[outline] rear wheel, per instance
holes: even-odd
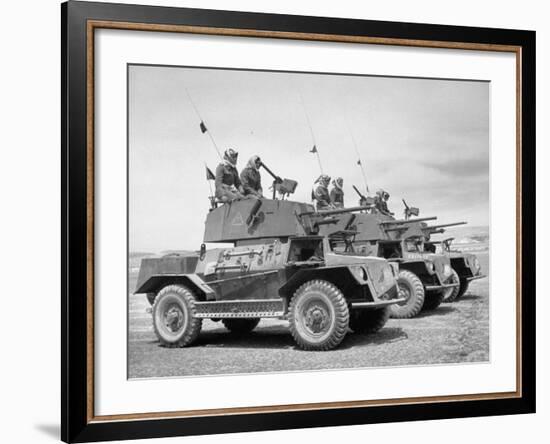
[[[313,280],[305,283],[296,290],[289,306],[289,320],[291,334],[299,347],[306,350],[328,350],[338,346],[346,335],[349,323],[349,309],[342,292],[332,283],[322,280]]]
[[[460,288],[460,280],[458,274],[455,270],[451,268],[451,277],[448,283],[459,284],[458,286],[448,288],[443,291],[443,302],[451,302],[455,301],[458,296]]]
[[[195,313],[195,304],[196,298],[193,292],[185,286],[181,285],[168,285],[161,290],[155,299],[152,311],[154,331],[162,345],[168,347],[184,347],[193,343],[197,338],[201,330],[202,320],[194,317]]]
[[[255,318],[235,319],[230,318],[226,319],[223,319],[222,322],[227,329],[232,333],[237,334],[243,334],[251,332],[260,322],[260,318]]]
[[[411,318],[416,316],[421,310],[424,304],[425,297],[425,293],[423,285],[417,275],[407,270],[400,270],[397,280],[400,298],[405,297],[406,299],[404,302],[390,306],[390,315],[394,318]]]
[[[354,333],[361,334],[375,333],[381,329],[387,322],[390,316],[390,306],[375,310],[355,310],[350,313],[350,327]]]

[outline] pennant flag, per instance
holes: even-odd
[[[313,147],[309,152],[312,153],[316,153],[318,152],[315,144]]]
[[[215,180],[215,176],[210,169],[206,166],[206,180]]]
[[[200,124],[200,129],[203,134],[207,132],[207,129],[203,121],[201,121]]]
[[[360,158],[357,162],[357,165],[362,165],[361,162]]]

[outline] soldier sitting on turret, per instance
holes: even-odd
[[[332,208],[331,199],[329,194],[328,187],[330,183],[330,176],[325,174],[321,174],[318,179],[314,183],[312,194],[312,200],[316,200],[317,202],[316,206],[317,210],[322,210]]]
[[[240,178],[242,186],[245,196],[251,196],[259,198],[263,198],[263,192],[261,182],[261,176],[259,170],[262,164],[260,157],[254,154],[249,160],[245,168],[241,171]]]
[[[343,182],[343,178],[339,177],[332,181],[333,188],[330,192],[330,199],[334,207],[339,208],[344,208],[344,199]]]
[[[224,203],[244,198],[242,186],[236,166],[238,156],[238,152],[232,149],[227,149],[224,153],[224,160],[217,166],[215,176],[215,195],[218,200]]]
[[[375,201],[375,208],[382,214],[390,216],[392,216],[395,214],[392,212],[390,212],[388,207],[387,202],[390,196],[387,192],[383,190],[379,190],[376,194]]]

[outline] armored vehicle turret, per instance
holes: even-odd
[[[349,251],[338,251],[334,245],[349,244],[349,233],[344,230],[323,235],[320,228],[331,222],[330,216],[319,217],[312,205],[288,200],[262,199],[252,198],[219,205],[207,214],[203,242],[232,244],[208,250],[204,243],[196,254],[142,259],[136,293],[146,293],[153,306],[152,310],[154,330],[162,346],[181,347],[192,344],[198,337],[203,319],[221,320],[231,332],[248,332],[256,327],[261,318],[287,317],[291,333],[299,347],[310,350],[327,350],[338,346],[350,328],[356,332],[374,332],[383,327],[389,316],[389,306],[405,300],[399,296],[396,282],[398,268],[382,258],[356,255]]]
[[[356,252],[369,256],[383,257],[399,266],[398,284],[401,292],[406,297],[406,301],[391,308],[391,316],[398,318],[408,318],[416,316],[423,309],[434,309],[438,307],[447,293],[459,284],[452,281],[452,272],[449,258],[444,255],[425,251],[423,246],[425,222],[436,218],[428,217],[413,219],[402,219],[398,220],[391,216],[379,213],[375,210],[364,210],[357,213],[352,213],[353,219],[341,218],[331,225],[322,225],[321,233],[328,236],[345,228],[355,233],[353,244]],[[339,248],[345,248],[342,243]]]

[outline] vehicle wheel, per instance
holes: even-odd
[[[417,315],[421,310],[424,304],[425,297],[425,293],[423,285],[417,275],[407,270],[400,270],[397,280],[399,292],[399,297],[406,297],[406,301],[399,304],[390,305],[390,316],[394,318],[411,318]]]
[[[463,296],[466,292],[468,289],[470,281],[469,281],[465,279],[460,279],[460,285],[458,293],[455,299],[456,300],[457,300]]]
[[[197,338],[200,332],[202,324],[202,319],[194,318],[196,297],[190,289],[182,285],[168,285],[159,292],[155,300],[152,311],[154,331],[162,345],[168,347],[184,347],[193,343]]]
[[[460,290],[460,285],[459,286],[453,287],[443,290],[443,302],[450,302],[448,303],[455,301],[458,296],[458,294]],[[452,271],[450,282],[460,284],[460,281],[458,274],[455,270],[451,268],[451,273]]]
[[[390,306],[375,310],[355,310],[350,313],[350,327],[354,333],[361,334],[375,333],[381,329],[387,322],[390,316]]]
[[[445,295],[448,289],[444,289],[446,290],[440,291],[428,292],[425,296],[424,304],[423,305],[422,310],[434,310],[439,307],[439,306],[444,300]],[[456,287],[452,287],[453,289]]]
[[[256,318],[236,319],[229,318],[227,319],[223,319],[222,322],[227,329],[232,333],[237,334],[243,334],[251,332],[260,322],[260,318]]]
[[[329,350],[339,345],[347,333],[349,322],[349,309],[343,294],[335,285],[323,280],[313,280],[305,283],[296,290],[289,306],[289,320],[291,333],[298,346],[305,350]]]

